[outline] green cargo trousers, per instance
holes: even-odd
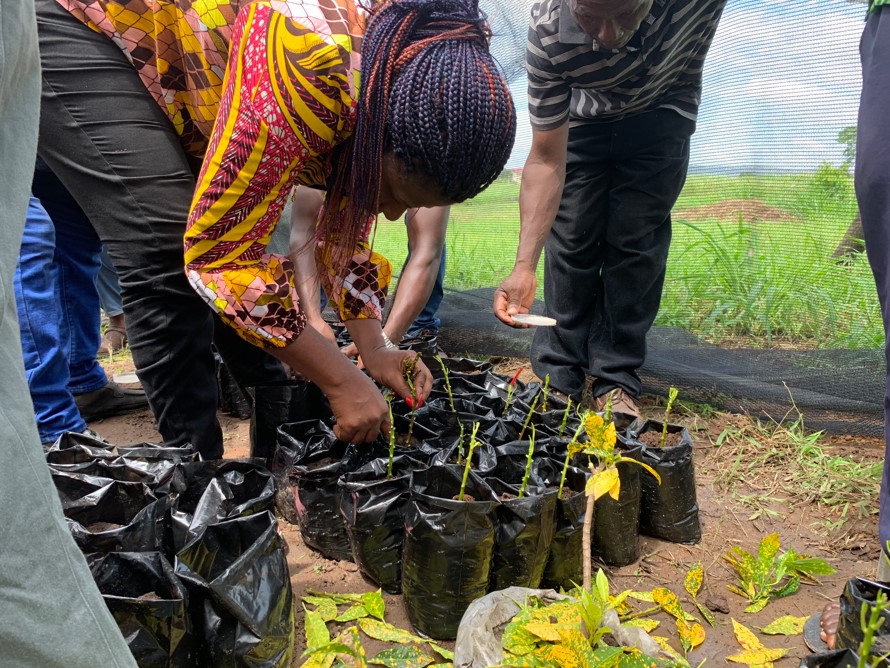
[[[24,372],[13,290],[13,277],[21,240],[36,152],[40,86],[38,54],[33,0],[0,0],[0,665],[4,668],[136,668],[134,661],[91,576],[85,560],[69,534],[39,441]]]

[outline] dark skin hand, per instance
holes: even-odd
[[[836,637],[839,624],[840,614],[840,605],[837,601],[828,604],[824,607],[820,617],[820,637],[827,645],[829,649],[834,649],[836,642]]]

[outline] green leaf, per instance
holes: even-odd
[[[716,621],[712,613],[703,605],[696,599],[694,599],[694,602],[703,618],[704,618],[709,625],[713,627],[716,626]]]
[[[438,654],[447,661],[452,661],[454,658],[454,652],[440,646],[436,643],[432,641],[427,641],[427,643],[432,650]]]
[[[685,590],[694,598],[698,595],[702,585],[704,576],[704,571],[701,563],[697,563],[689,569],[685,576],[684,585]]]
[[[361,603],[361,594],[342,594],[322,592],[311,590],[307,591],[309,595],[302,598],[308,602],[313,602],[306,599],[313,599],[326,598],[331,600],[338,605],[353,603]]]
[[[796,617],[798,616],[785,615],[780,617],[764,627],[760,628],[761,633],[772,635],[799,635],[803,630],[805,624],[809,616]]]
[[[370,659],[369,663],[378,665],[382,665],[391,668],[423,668],[435,662],[435,659],[425,654],[420,650],[413,646],[403,646],[384,650],[377,654],[374,658]]]
[[[609,584],[606,576],[602,569],[598,569],[595,578],[597,591],[599,595],[599,599],[601,603],[606,603],[609,599]]]
[[[317,612],[305,609],[305,623],[306,647],[310,650],[328,644],[331,640],[330,634],[325,622]]]
[[[350,622],[368,616],[368,612],[363,605],[354,605],[334,619],[339,622]]]
[[[303,602],[317,606],[315,612],[317,612],[326,623],[335,619],[338,613],[337,608],[337,604],[331,599],[323,597],[306,596],[308,597],[302,597]]]
[[[637,592],[639,591],[632,591],[627,595],[631,598],[644,602],[655,603],[654,597],[651,591]]]
[[[836,573],[836,570],[832,567],[823,559],[808,557],[800,557],[793,562],[792,566],[796,571],[810,575],[828,575]]]
[[[358,619],[358,625],[362,632],[374,639],[386,642],[391,642],[400,644],[419,643],[425,642],[423,639],[405,630],[396,627],[388,623],[380,621],[376,619],[366,617]]]
[[[783,586],[773,591],[773,596],[777,598],[785,597],[794,593],[799,589],[800,583],[800,578],[793,574]]]
[[[622,623],[622,626],[629,626],[641,628],[648,633],[650,633],[656,629],[660,624],[659,620],[648,618],[638,618]]]
[[[376,592],[369,592],[361,595],[361,603],[370,615],[382,621],[384,620],[385,607],[385,603],[379,588]]]
[[[764,537],[761,541],[758,548],[757,567],[757,573],[760,577],[761,581],[773,570],[774,563],[781,547],[778,533],[774,533]]]
[[[356,655],[356,650],[352,647],[339,640],[336,640],[313,649],[308,649],[304,651],[303,656],[315,656],[321,654],[344,654],[355,657]]]
[[[684,611],[677,596],[666,588],[660,587],[653,589],[652,593],[655,603],[661,606],[664,611],[679,620],[695,621],[695,618]]]
[[[525,608],[506,626],[502,638],[502,645],[505,651],[516,656],[523,656],[530,653],[535,649],[537,642],[537,638],[525,629],[524,625],[529,622],[531,615],[531,609]]]
[[[755,613],[761,611],[768,604],[770,599],[767,595],[761,598],[756,600],[745,608],[744,611],[747,613]]]

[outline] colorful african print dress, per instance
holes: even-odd
[[[330,173],[332,150],[353,131],[365,16],[350,0],[263,0],[256,2],[232,0],[58,0],[71,14],[117,43],[135,67],[147,89],[170,118],[188,154],[205,157],[185,234],[185,269],[191,283],[208,304],[243,337],[261,347],[283,347],[295,339],[306,325],[295,291],[293,266],[288,258],[265,252],[294,183],[322,187]],[[336,272],[323,258],[330,257],[320,239],[316,254],[323,286],[338,308],[341,319],[380,318],[392,270],[388,261],[361,242],[345,270]]]

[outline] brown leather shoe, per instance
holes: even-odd
[[[612,397],[612,412],[632,416],[636,418],[640,418],[640,412],[638,400],[620,387],[599,396],[594,399],[594,407],[596,411],[600,412],[604,411],[610,396]]]
[[[100,419],[142,410],[148,407],[148,402],[144,391],[140,389],[136,390],[126,389],[110,380],[106,385],[92,392],[76,395],[74,398],[83,419],[88,422]]]

